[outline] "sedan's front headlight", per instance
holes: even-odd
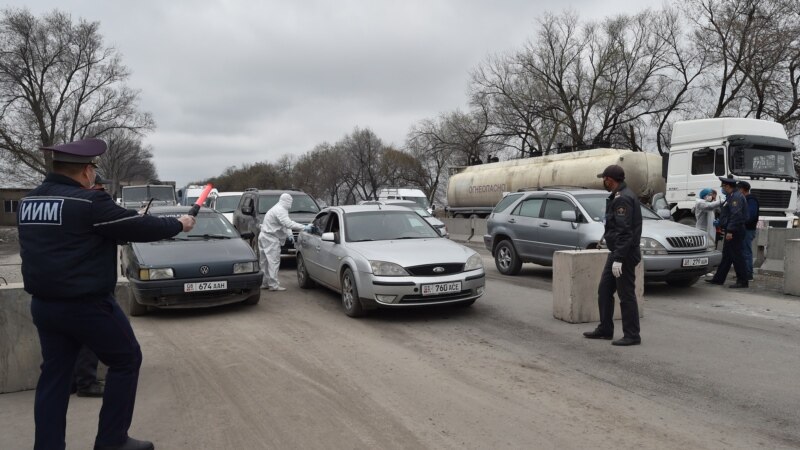
[[[374,275],[381,276],[409,276],[408,272],[401,266],[397,264],[388,262],[380,261],[369,261]]]
[[[478,269],[483,268],[483,264],[482,259],[478,253],[476,253],[469,257],[464,267],[464,271],[469,271]]]
[[[252,273],[258,271],[258,263],[253,261],[248,262],[236,263],[233,266],[233,274]]]
[[[642,254],[647,255],[664,255],[668,254],[666,248],[660,243],[654,239],[642,237],[640,241],[640,247]]]
[[[149,269],[140,269],[139,274],[140,280],[148,281],[149,280],[170,279],[174,278],[174,273],[172,268],[153,268]]]

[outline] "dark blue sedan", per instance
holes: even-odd
[[[196,224],[190,232],[182,232],[172,238],[150,243],[129,243],[123,246],[122,257],[122,273],[129,280],[130,298],[129,314],[134,316],[146,313],[149,307],[164,308],[192,308],[207,307],[239,302],[254,305],[259,302],[263,274],[260,270],[257,256],[228,220],[219,212],[203,207],[196,218]],[[180,206],[151,208],[147,213],[157,216],[176,217],[188,213],[190,207]]]

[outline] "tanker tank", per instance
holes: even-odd
[[[447,190],[448,210],[452,213],[486,215],[499,201],[505,192],[513,192],[522,189],[538,189],[546,187],[561,186],[603,189],[602,179],[596,177],[607,165],[616,164],[622,166],[626,174],[626,183],[646,203],[654,194],[665,191],[665,181],[662,176],[662,158],[656,154],[617,149],[594,149],[555,155],[520,159],[466,167],[458,173],[450,177]]]

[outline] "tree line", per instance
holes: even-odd
[[[542,155],[599,146],[611,146],[666,153],[672,125],[676,120],[721,117],[746,117],[772,120],[783,124],[793,138],[800,134],[800,3],[796,0],[684,0],[634,14],[612,15],[599,20],[585,20],[571,10],[539,16],[531,37],[517,49],[489,56],[472,70],[468,78],[468,109],[447,111],[411,124],[403,146],[387,145],[368,128],[356,127],[334,144],[322,143],[302,155],[287,155],[274,162],[262,161],[229,168],[210,180],[223,190],[300,187],[330,204],[347,203],[373,197],[379,188],[389,185],[415,185],[425,190],[432,200],[441,199],[451,168],[497,157],[504,159]],[[0,154],[7,168],[26,167],[36,174],[46,173],[49,163],[37,147],[88,137],[102,137],[111,144],[100,165],[106,175],[119,180],[156,178],[151,149],[142,145],[142,137],[156,126],[150,114],[137,110],[138,92],[125,86],[129,73],[115,49],[104,46],[97,22],[77,21],[58,11],[36,18],[26,10],[5,10],[0,18]]]

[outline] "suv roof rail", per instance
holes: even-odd
[[[536,191],[559,190],[569,190],[582,189],[580,190],[591,189],[584,186],[560,185],[553,185],[555,186],[531,187],[521,188],[517,190],[517,192]]]
[[[247,188],[246,187],[245,192],[250,192],[257,191],[260,189],[256,188]]]

